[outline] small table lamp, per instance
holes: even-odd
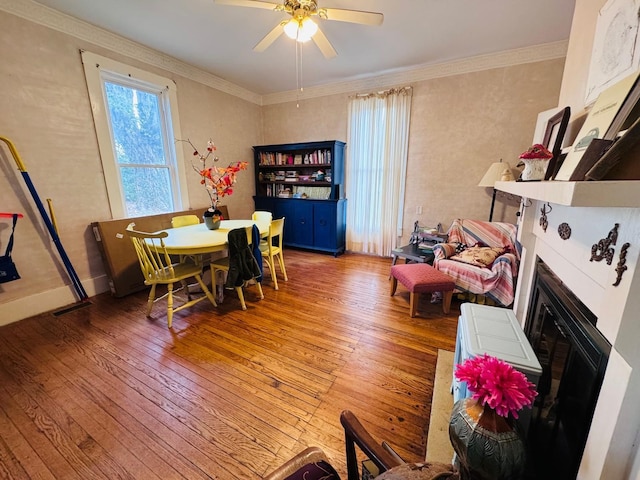
[[[492,221],[493,214],[497,190],[495,188],[495,183],[498,181],[512,181],[514,180],[509,163],[505,162],[504,163],[501,158],[500,162],[493,162],[480,181],[478,186],[483,187],[489,187],[493,188],[492,200],[489,218],[489,221]]]

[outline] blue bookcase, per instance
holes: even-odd
[[[284,244],[289,247],[296,247],[332,253],[337,255],[345,251],[346,203],[344,196],[344,158],[345,142],[329,141],[273,145],[253,146],[256,184],[255,210],[270,211],[274,218],[285,217]]]

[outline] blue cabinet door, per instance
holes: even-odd
[[[255,210],[263,210],[270,211],[275,219],[285,217],[283,242],[285,246],[305,248],[334,253],[336,255],[345,251],[345,226],[346,200],[342,199],[335,201],[300,199],[286,199],[255,196]]]
[[[325,250],[334,251],[336,247],[336,205],[333,201],[329,203],[321,202],[314,203],[314,220],[313,224],[314,230],[314,247]]]
[[[291,221],[285,220],[285,227],[288,222],[290,225],[289,229],[291,242],[294,245],[308,248],[312,248],[314,244],[314,232],[313,228],[314,208],[313,203],[307,200],[291,201],[293,209]]]

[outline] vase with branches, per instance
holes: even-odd
[[[222,218],[222,214],[218,207],[221,198],[233,194],[234,190],[234,186],[237,180],[237,174],[242,170],[246,170],[248,165],[247,161],[240,161],[229,164],[227,167],[219,167],[214,164],[220,160],[215,154],[217,149],[213,141],[209,139],[204,153],[196,148],[190,139],[185,140],[178,140],[187,143],[191,146],[193,150],[191,163],[193,170],[197,172],[200,178],[200,184],[204,186],[208,195],[210,202],[210,206],[204,213],[204,219],[208,226],[212,223],[214,229],[219,223]],[[213,165],[208,165],[209,158]],[[196,163],[194,157],[198,159]]]

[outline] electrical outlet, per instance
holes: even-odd
[[[416,209],[416,214],[422,214],[423,210],[423,207],[421,206],[417,206]]]

